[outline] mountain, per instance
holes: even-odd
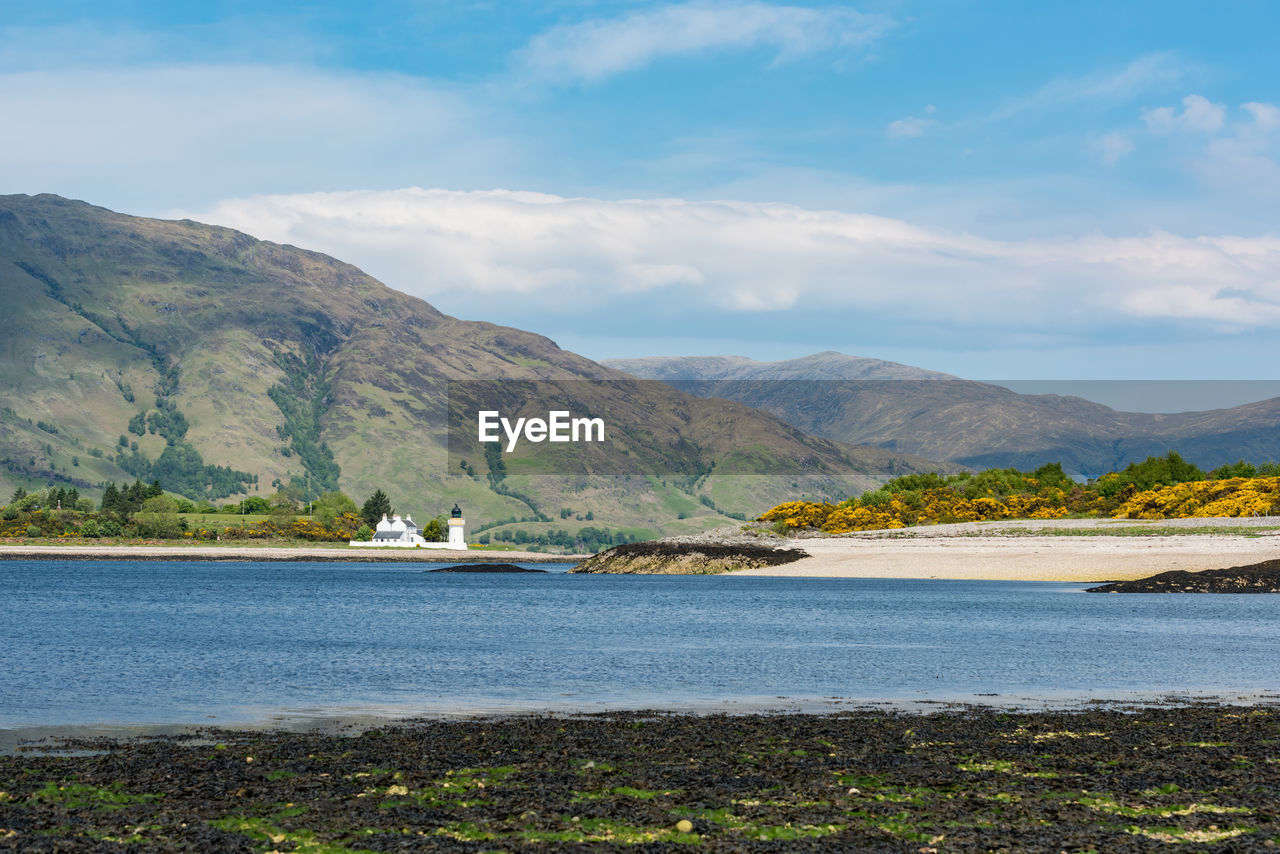
[[[1016,467],[1027,471],[1047,462],[1062,462],[1068,471],[1083,476],[1095,476],[1173,449],[1206,469],[1241,459],[1256,461],[1280,460],[1280,398],[1225,409],[1167,414],[1123,412],[1073,396],[1019,394],[1005,388],[889,362],[828,352],[779,362],[759,362],[739,357],[672,357],[605,361],[601,363],[643,378],[659,379],[691,394],[735,400],[776,415],[810,434],[955,462],[976,468]]]
[[[798,492],[817,497],[848,495],[896,473],[936,468],[920,457],[819,439],[742,404],[687,395],[660,383],[644,383],[560,348],[547,338],[519,330],[449,317],[423,301],[392,290],[351,265],[318,253],[261,241],[229,228],[134,217],[55,196],[0,196],[0,298],[5,306],[0,373],[0,491],[57,481],[94,493],[108,481],[159,479],[166,488],[198,500],[269,493],[287,485],[309,496],[338,487],[359,500],[379,487],[388,492],[398,508],[430,518],[458,501],[473,527],[509,519],[542,519],[570,531],[584,522],[642,533],[691,530],[725,522],[728,514],[752,515]],[[497,378],[507,407],[527,413],[535,404],[606,415],[612,428],[608,450],[567,457],[549,468],[537,448],[488,458],[467,428],[454,425],[458,447],[450,454],[449,416],[483,408]],[[530,382],[539,393],[523,397]]]
[[[951,375],[873,358],[851,356],[834,351],[825,351],[796,359],[768,362],[737,356],[677,357],[652,357],[602,360],[601,364],[640,378],[659,380],[701,381],[802,380],[892,380],[959,379]]]

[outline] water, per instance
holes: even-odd
[[[395,715],[548,709],[827,706],[884,699],[997,701],[990,697],[1052,701],[1179,694],[1258,695],[1280,690],[1280,595],[1086,595],[1081,584],[740,577],[567,575],[562,573],[485,575],[425,573],[421,564],[2,561],[0,571],[0,729],[52,724],[241,723],[300,716],[370,713]]]

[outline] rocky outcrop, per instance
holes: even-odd
[[[809,556],[800,549],[783,549],[755,544],[654,541],[620,545],[585,560],[569,572],[578,573],[645,574],[716,574],[751,568],[783,565]]]
[[[1178,570],[1165,572],[1143,579],[1108,584],[1087,589],[1093,593],[1280,593],[1280,558],[1250,565],[1222,569],[1193,572]]]
[[[546,573],[546,570],[523,567],[515,564],[495,563],[474,563],[447,566],[424,571],[436,573]]]

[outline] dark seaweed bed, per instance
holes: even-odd
[[[1132,581],[1116,582],[1088,589],[1092,593],[1271,593],[1280,592],[1280,559],[1222,569],[1191,572],[1182,570],[1175,570]]]
[[[1164,851],[1264,851],[1280,840],[1280,708],[1202,704],[1170,707],[1023,713],[973,709],[925,715],[870,711],[825,715],[673,715],[656,712],[563,717],[538,716],[408,723],[346,737],[314,733],[201,731],[189,736],[65,743],[93,755],[58,755],[35,751],[0,757],[0,849],[27,851],[795,851]]]

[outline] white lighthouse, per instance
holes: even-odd
[[[451,511],[448,523],[448,536],[445,546],[451,549],[464,550],[468,549],[464,538],[465,520],[456,502]]]

